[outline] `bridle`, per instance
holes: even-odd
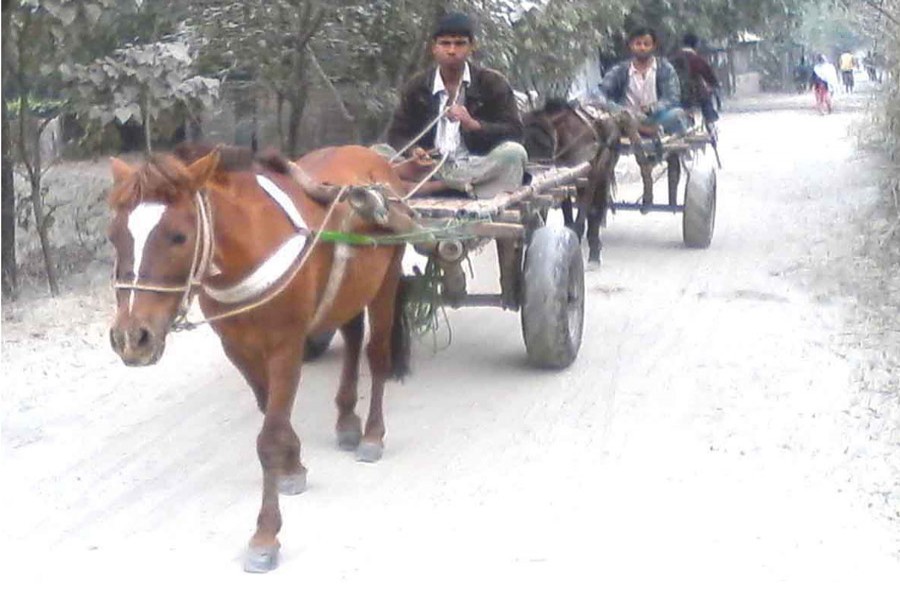
[[[169,285],[140,281],[135,273],[135,279],[129,282],[117,280],[113,284],[115,289],[164,293],[182,293],[178,309],[171,325],[172,331],[189,330],[201,325],[228,318],[250,311],[269,302],[287,288],[306,263],[320,240],[324,229],[317,229],[310,244],[302,243],[297,256],[303,255],[301,259],[284,273],[280,283],[276,287],[273,283],[258,291],[262,296],[250,302],[194,322],[188,321],[187,314],[198,292],[205,287],[203,281],[210,273],[215,246],[215,238],[211,206],[207,194],[198,191],[194,198],[197,209],[197,221],[195,245],[189,273],[184,285]],[[328,223],[333,213],[350,186],[344,185],[325,213],[322,223]],[[290,215],[290,208],[276,198],[275,200],[293,221],[299,235],[308,236],[314,233],[293,219],[302,217]],[[220,304],[239,303],[252,299],[252,297],[241,297],[235,300],[216,299]],[[207,293],[212,293],[216,290],[206,289]]]
[[[207,195],[198,191],[193,198],[197,210],[196,233],[194,248],[189,274],[185,282],[180,285],[169,285],[152,282],[141,281],[137,272],[132,281],[114,280],[113,287],[117,290],[124,290],[182,294],[178,310],[174,319],[173,328],[177,330],[185,322],[187,313],[199,288],[210,267],[214,250],[214,239],[212,213]]]

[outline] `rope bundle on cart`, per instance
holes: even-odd
[[[440,328],[442,319],[448,332],[447,347],[452,342],[452,332],[445,308],[441,299],[443,271],[435,260],[429,260],[423,274],[418,267],[414,267],[415,276],[406,279],[405,284],[407,286],[404,310],[404,317],[411,332],[420,339],[431,333],[433,340],[434,351],[438,350],[437,332]]]

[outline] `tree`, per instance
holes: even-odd
[[[9,154],[4,153],[5,168],[11,173],[10,163],[14,160],[23,166],[30,189],[29,200],[43,255],[50,294],[57,295],[59,291],[54,261],[51,256],[49,230],[53,221],[43,202],[41,185],[46,166],[42,165],[39,140],[41,132],[52,116],[52,111],[39,113],[34,108],[38,98],[52,98],[54,91],[58,90],[58,73],[54,66],[70,61],[72,49],[77,45],[79,31],[88,31],[112,0],[92,0],[84,2],[61,0],[10,0],[3,4],[4,49],[3,56],[3,77],[4,99],[15,98],[16,128],[11,132],[14,143]],[[15,196],[12,189],[4,189],[3,232],[15,227]],[[15,281],[15,255],[4,252],[4,290]],[[4,115],[8,117],[9,103],[4,103]],[[52,107],[54,103],[43,103]]]
[[[308,46],[312,38],[320,31],[328,9],[316,0],[273,0],[263,3],[228,0],[206,0],[194,4],[190,22],[205,41],[201,53],[201,61],[208,71],[220,73],[225,77],[241,76],[274,92],[278,99],[279,127],[282,123],[281,108],[285,102],[288,108],[286,135],[280,130],[283,150],[290,155],[295,154],[299,145],[300,122],[307,102],[311,63]]]
[[[2,130],[0,140],[2,144],[2,213],[0,213],[0,238],[2,238],[2,294],[4,298],[12,299],[16,297],[18,285],[16,254],[16,199],[13,174],[14,160],[11,138],[11,117],[9,109],[11,98],[11,78],[7,58],[12,55],[11,40],[11,2],[4,0],[2,6],[3,81],[2,86]]]
[[[133,121],[142,125],[147,153],[152,150],[153,133],[151,124],[167,112],[196,120],[200,110],[211,105],[218,95],[219,80],[193,74],[194,61],[185,42],[173,41],[128,46],[115,51],[111,56],[102,57],[87,65],[62,66],[61,71],[65,80],[75,86],[75,95],[79,109],[89,118],[104,127],[115,120],[122,124]]]

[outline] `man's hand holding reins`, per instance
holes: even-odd
[[[479,131],[482,127],[480,122],[472,117],[464,105],[457,104],[451,107],[447,112],[448,118],[452,121],[459,121],[461,128],[465,131]]]

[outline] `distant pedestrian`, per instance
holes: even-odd
[[[815,96],[817,108],[821,114],[830,113],[833,111],[832,95],[839,85],[836,70],[833,64],[830,63],[824,54],[820,54],[817,58],[816,63],[813,69],[812,81],[811,81]]]
[[[849,52],[844,52],[839,59],[839,66],[845,93],[852,93],[854,86],[854,69],[856,64],[856,60],[853,54]]]

